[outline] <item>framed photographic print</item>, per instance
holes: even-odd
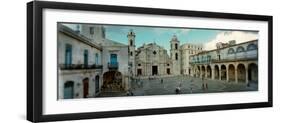
[[[266,107],[272,107],[272,29],[273,21],[272,16],[194,11],[118,6],[72,3],[34,1],[27,4],[27,120],[35,122],[70,120],[128,116],[162,114],[220,110]]]

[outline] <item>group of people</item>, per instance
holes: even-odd
[[[206,91],[206,89],[207,91],[209,87],[208,86],[208,82],[204,80],[206,79],[204,77],[200,78],[202,79],[202,88],[201,86],[202,90]],[[179,82],[178,86],[175,88],[175,92],[176,94],[180,94],[182,90],[182,82]],[[194,85],[193,83],[193,79],[189,82],[191,83],[190,88],[190,93],[194,92],[193,91],[193,87]],[[140,79],[136,79],[135,81],[139,87],[143,84],[141,82],[140,84]],[[128,92],[127,90],[127,94],[128,96],[132,96],[135,94],[131,91],[133,90],[129,90]],[[162,77],[160,80],[160,84],[164,84],[164,81]],[[150,78],[148,79],[152,79],[154,78]]]
[[[176,94],[180,94],[181,90],[182,83],[180,81],[179,86],[176,87],[175,92]],[[161,78],[160,81],[161,84],[165,83],[164,82],[163,78]]]

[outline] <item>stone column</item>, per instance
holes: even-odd
[[[207,66],[205,66],[205,78],[208,78],[208,73]]]
[[[218,72],[219,76],[219,80],[221,80],[221,67],[219,67],[219,71]]]
[[[202,68],[200,68],[199,74],[200,72],[199,77],[200,78],[202,78],[203,75]]]
[[[215,78],[215,68],[214,67],[212,68],[211,69],[212,76],[211,77],[213,81]]]
[[[207,67],[205,66],[204,65],[205,69],[205,74],[204,78],[207,78],[208,74],[207,76],[208,71],[207,73]]]
[[[246,84],[248,84],[248,66],[245,65],[245,70],[246,76],[245,80],[246,78],[245,82],[246,80]]]
[[[229,78],[228,67],[226,67],[226,81],[229,82]]]
[[[203,67],[199,66],[200,70],[199,71],[199,78],[202,78],[202,68]]]
[[[235,68],[235,83],[238,83],[238,75],[237,68]]]

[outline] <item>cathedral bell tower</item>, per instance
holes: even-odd
[[[128,49],[129,61],[129,65],[130,69],[129,73],[133,75],[134,77],[136,72],[135,67],[135,32],[134,34],[133,30],[130,30],[127,35],[128,41]]]
[[[173,35],[173,36],[170,42],[170,54],[172,62],[172,74],[176,75],[180,75],[181,73],[181,67],[180,69],[181,63],[181,56],[179,47],[180,45],[180,40],[179,42],[176,35]]]

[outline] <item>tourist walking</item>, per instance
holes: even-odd
[[[180,87],[176,87],[175,92],[177,93],[175,94],[180,94],[180,89],[181,91]]]

